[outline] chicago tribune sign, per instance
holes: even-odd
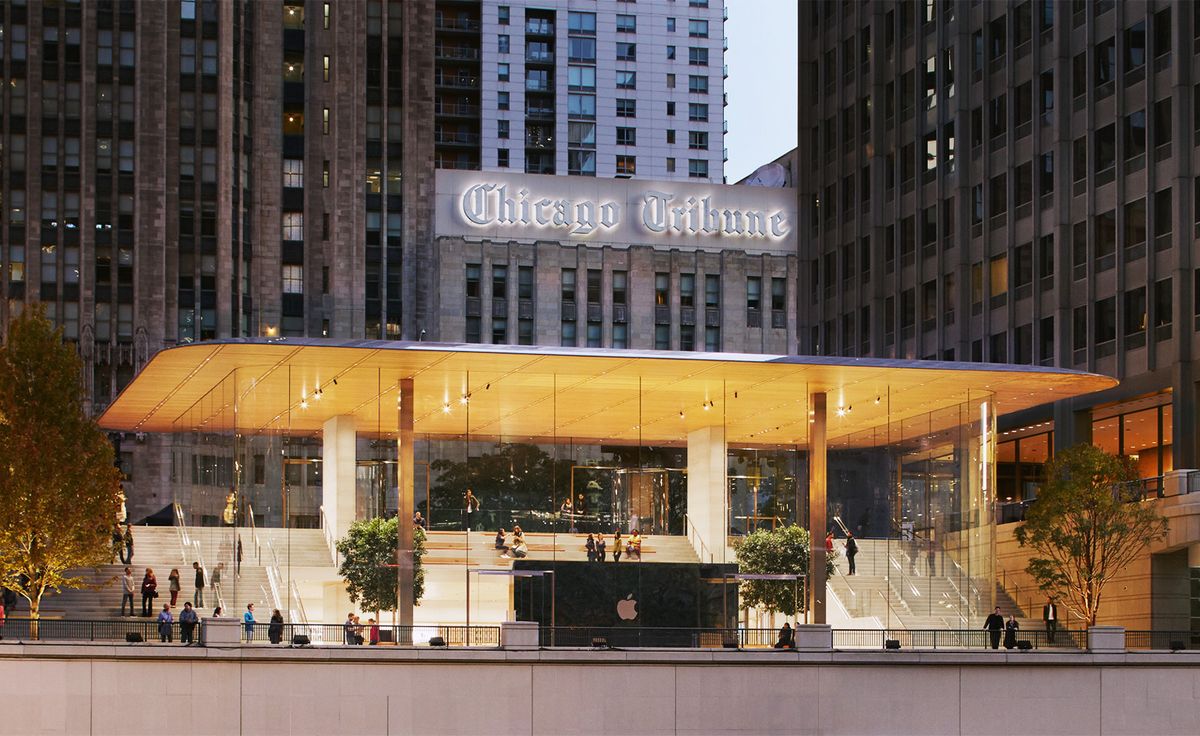
[[[525,240],[554,239],[703,248],[733,247],[766,250],[789,250],[795,210],[795,190],[678,182],[646,182],[638,180],[597,180],[537,175],[508,175],[438,170],[438,236],[460,235]]]

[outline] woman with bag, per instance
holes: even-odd
[[[157,581],[152,568],[146,568],[143,580],[141,584],[142,604],[142,617],[148,617],[152,615],[152,610],[153,600],[158,597],[157,589]]]
[[[176,605],[177,598],[181,589],[179,572],[177,568],[173,568],[170,573],[168,579],[169,583],[170,601],[170,605],[173,609]]]

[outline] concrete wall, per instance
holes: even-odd
[[[815,654],[721,651],[664,652],[371,650],[367,648],[187,650],[178,647],[17,645],[0,644],[0,734],[59,733],[90,734],[402,734],[787,734],[826,733],[879,734],[1067,734],[1098,733],[1193,734],[1200,709],[1200,656],[1194,653],[1125,655],[883,652]]]

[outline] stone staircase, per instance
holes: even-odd
[[[975,629],[981,627],[987,611],[980,611],[977,603],[971,606],[972,619],[968,620],[962,615],[966,608],[963,594],[969,583],[946,554],[936,552],[932,561],[926,550],[917,550],[910,544],[887,540],[859,539],[855,575],[849,576],[843,541],[837,541],[839,559],[829,585],[852,617],[876,617],[885,628],[920,629]],[[997,586],[996,602],[1004,616],[1016,615],[1022,630],[1042,629],[1042,621],[1024,617],[1024,613],[1001,587]]]

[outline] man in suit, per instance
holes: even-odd
[[[991,648],[998,649],[1005,622],[1003,617],[1000,612],[1000,608],[996,607],[994,613],[990,614],[985,621],[983,628],[989,631]]]
[[[1047,601],[1043,608],[1043,619],[1046,629],[1048,642],[1054,644],[1058,623],[1058,616],[1057,607],[1052,598],[1048,596]]]

